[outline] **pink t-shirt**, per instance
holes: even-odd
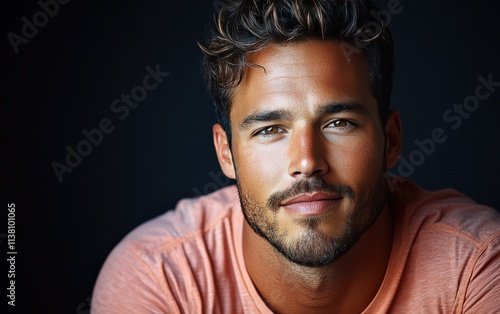
[[[236,188],[232,185],[202,198],[181,200],[174,211],[170,211],[142,225],[125,237],[110,254],[99,275],[92,298],[91,313],[271,313],[257,292],[246,270],[242,252],[242,228],[244,221],[239,202]],[[426,192],[405,179],[390,196],[390,207],[395,221],[395,234],[391,256],[384,280],[375,297],[362,313],[500,313],[500,216],[496,211],[479,205],[453,190]]]

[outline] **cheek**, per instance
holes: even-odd
[[[335,160],[332,166],[334,171],[341,180],[343,182],[358,190],[362,187],[370,186],[376,182],[381,174],[383,163],[383,157],[384,143],[379,138],[372,136],[367,136],[354,139],[347,139],[344,144],[334,147],[331,153],[335,156]]]
[[[278,146],[280,145],[266,145],[256,147],[253,145],[241,145],[235,148],[235,161],[240,183],[245,190],[262,191],[263,197],[267,197],[269,193],[275,187],[279,186],[278,183],[286,171],[286,149]]]

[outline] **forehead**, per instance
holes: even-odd
[[[270,44],[263,49],[247,55],[247,61],[254,66],[247,67],[241,83],[235,89],[233,95],[233,106],[231,112],[244,110],[245,112],[272,109],[285,103],[318,104],[335,101],[354,102],[365,104],[373,104],[375,101],[371,91],[371,85],[368,66],[365,58],[362,53],[352,52],[351,48],[345,43],[333,40],[309,40],[301,42],[289,43],[285,45]]]

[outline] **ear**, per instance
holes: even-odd
[[[235,179],[235,168],[233,162],[232,155],[228,141],[226,133],[220,124],[215,124],[213,127],[213,136],[214,144],[218,160],[222,170],[225,175],[231,179]]]
[[[402,132],[400,116],[398,110],[391,110],[388,116],[385,126],[385,131],[386,143],[385,147],[386,161],[386,169],[389,169],[396,165],[399,159],[401,153],[402,147]]]

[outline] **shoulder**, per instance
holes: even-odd
[[[207,276],[206,268],[210,268],[210,250],[216,251],[217,245],[225,246],[224,240],[213,241],[214,233],[219,233],[221,238],[231,238],[231,229],[223,234],[221,230],[230,229],[231,217],[239,203],[236,188],[228,187],[208,195],[193,199],[185,199],[180,201],[174,210],[168,212],[141,225],[131,232],[115,247],[106,260],[100,272],[93,292],[92,303],[93,313],[122,313],[131,311],[137,313],[166,312],[181,312],[186,310],[182,305],[190,305],[189,311],[198,312],[203,296],[195,289],[204,289],[205,285],[198,276]]]
[[[443,234],[443,236],[458,237],[463,239],[473,245],[481,245],[481,243],[489,242],[500,235],[500,213],[489,207],[477,204],[472,200],[464,195],[452,189],[445,189],[431,192],[423,189],[409,181],[405,181],[398,190],[391,194],[391,202],[394,214],[404,224],[406,228],[421,232],[424,230],[432,230]]]
[[[496,306],[500,287],[500,216],[496,210],[478,204],[459,192],[450,189],[428,192],[408,181],[403,183],[398,190],[393,192],[390,201],[396,224],[394,257],[401,266],[394,266],[400,271],[399,298],[419,305],[423,310],[432,312],[438,310],[442,312],[459,313],[470,311],[484,313]]]
[[[217,191],[208,195],[196,198],[184,199],[180,200],[174,209],[141,225],[128,234],[119,245],[126,245],[131,246],[139,252],[146,254],[150,254],[156,251],[188,241],[195,237],[199,236],[208,231],[222,221],[229,218],[232,213],[234,208],[239,204],[236,187],[230,186]]]

